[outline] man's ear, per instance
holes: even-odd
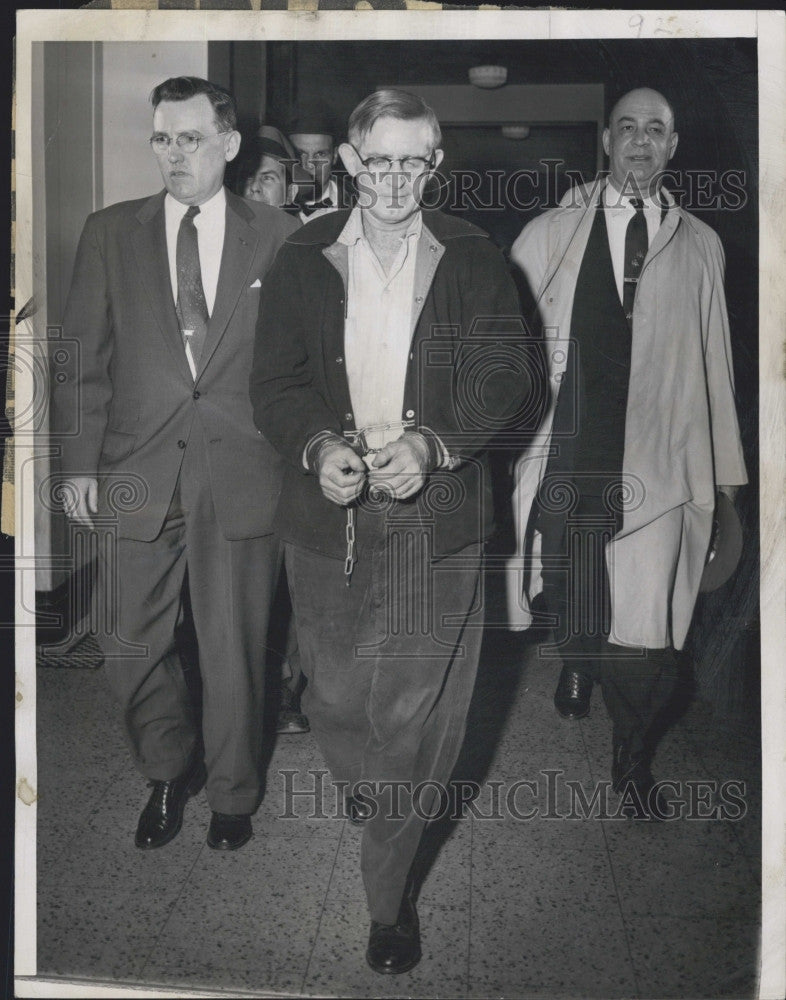
[[[286,188],[286,200],[285,204],[290,205],[295,204],[298,191],[298,185],[294,183],[289,183]]]
[[[678,133],[674,132],[672,135],[670,142],[669,161],[673,156],[676,150],[678,142]]]
[[[434,165],[431,170],[436,170],[439,166],[443,160],[444,156],[444,151],[441,149],[436,149],[434,152]]]
[[[605,154],[608,156],[610,151],[610,136],[609,129],[605,128],[603,132],[602,139],[603,146]]]
[[[241,143],[241,134],[237,131],[231,131],[225,139],[225,158],[227,162],[232,161],[237,155],[239,151]]]
[[[343,143],[337,148],[342,161],[349,174],[354,177],[364,168],[359,156],[353,146],[348,143]]]

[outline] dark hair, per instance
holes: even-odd
[[[200,78],[189,76],[171,77],[155,87],[151,94],[150,100],[155,109],[163,101],[184,101],[202,94],[207,96],[214,110],[216,124],[220,131],[231,131],[236,129],[237,119],[236,103],[232,94],[222,87]]]
[[[350,143],[358,147],[365,136],[370,132],[377,120],[387,116],[401,120],[422,120],[428,123],[432,131],[434,148],[438,147],[441,141],[441,130],[435,113],[431,107],[418,96],[408,92],[394,89],[382,89],[374,92],[367,97],[355,108],[350,117],[348,125],[348,136]]]

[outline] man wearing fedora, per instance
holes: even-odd
[[[338,210],[351,207],[351,197],[347,189],[349,179],[346,173],[337,174],[338,144],[341,128],[333,111],[326,103],[317,99],[303,100],[297,107],[289,123],[288,138],[300,162],[299,218],[303,223]]]
[[[511,602],[513,628],[532,624],[528,601],[541,590],[554,626],[559,657],[564,664],[555,696],[556,709],[568,719],[586,716],[594,680],[599,682],[612,723],[612,782],[615,790],[633,793],[635,814],[643,819],[661,815],[662,805],[650,769],[646,734],[673,692],[677,674],[676,652],[685,642],[710,545],[717,494],[730,496],[747,481],[735,407],[732,360],[723,282],[724,254],[716,233],[677,204],[661,182],[678,142],[672,107],[659,92],[644,88],[628,92],[614,106],[602,138],[610,163],[610,176],[568,193],[560,206],[528,223],[511,250],[535,297],[551,372],[552,404],[537,437],[517,462],[514,507],[519,539],[518,587]]]

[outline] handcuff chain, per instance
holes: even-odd
[[[351,577],[356,559],[355,552],[355,512],[353,507],[347,507],[347,522],[345,532],[347,546],[344,571],[346,578],[346,585],[350,586]]]

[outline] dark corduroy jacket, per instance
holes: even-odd
[[[418,497],[392,504],[386,513],[389,522],[402,521],[432,531],[432,552],[438,558],[486,538],[494,523],[486,448],[493,437],[525,423],[537,395],[516,290],[502,256],[482,231],[462,220],[424,210],[422,235],[418,243],[411,346],[401,419],[432,430],[440,437],[451,457],[459,459],[454,468],[434,471]],[[250,388],[256,426],[289,463],[275,525],[285,541],[334,557],[345,556],[346,511],[323,497],[317,478],[302,465],[305,445],[317,432],[327,429],[342,434],[355,428],[344,357],[344,326],[349,248],[336,242],[348,219],[349,210],[320,217],[288,237],[264,282]]]

